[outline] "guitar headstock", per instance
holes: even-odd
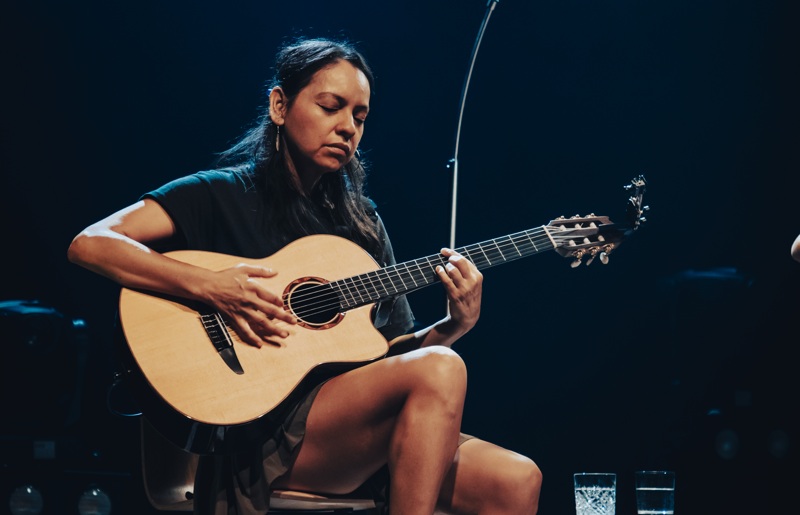
[[[568,218],[560,217],[551,221],[545,228],[548,234],[554,243],[556,252],[565,257],[572,257],[571,267],[575,268],[581,264],[585,257],[587,266],[597,258],[604,264],[608,264],[608,255],[620,245],[623,240],[631,235],[646,220],[642,214],[650,208],[642,204],[646,181],[641,175],[625,186],[626,190],[632,192],[628,200],[625,226],[616,225],[606,216],[598,216],[591,214],[584,216],[576,215]]]
[[[644,178],[641,174],[639,177],[632,179],[630,183],[624,186],[625,191],[633,191],[628,200],[627,211],[626,215],[632,231],[637,230],[641,223],[647,222],[643,215],[645,211],[649,210],[649,206],[643,205],[643,196],[645,191],[646,183]]]

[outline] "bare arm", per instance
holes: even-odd
[[[241,337],[250,344],[261,346],[264,338],[275,335],[286,337],[289,333],[274,321],[280,320],[294,324],[294,318],[282,308],[283,304],[279,297],[266,289],[253,278],[274,276],[275,272],[263,267],[243,265],[216,272],[172,259],[151,249],[148,244],[173,236],[176,231],[173,221],[157,202],[148,199],[136,203],[88,227],[74,238],[68,250],[68,260],[111,279],[125,287],[148,290],[203,302],[212,306],[228,316],[236,326]]]
[[[448,257],[448,262],[445,267],[437,267],[436,271],[447,293],[449,304],[449,315],[438,322],[422,330],[396,338],[390,344],[400,344],[404,347],[424,347],[434,345],[450,346],[462,336],[472,329],[479,319],[482,291],[482,283],[483,277],[480,271],[467,259],[450,249],[443,249],[442,254]]]

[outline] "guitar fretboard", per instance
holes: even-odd
[[[437,266],[444,266],[448,261],[442,254],[436,254],[390,266],[371,272],[331,282],[326,285],[338,294],[341,310],[348,310],[368,304],[384,300],[428,286],[438,281],[435,271]],[[471,261],[480,270],[553,249],[555,247],[544,226],[535,228],[455,249],[459,253]]]

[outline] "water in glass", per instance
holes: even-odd
[[[576,511],[577,515],[615,515],[615,488],[611,487],[581,487],[575,489],[575,495]]]

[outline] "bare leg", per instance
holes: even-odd
[[[539,496],[543,476],[537,465],[528,458],[490,443],[476,439],[465,441],[459,448],[452,466],[445,479],[436,514],[479,515],[533,515],[537,513]]]
[[[305,436],[292,468],[274,486],[314,490],[332,493],[347,493],[358,487],[383,465],[388,463],[391,479],[391,514],[396,515],[433,513],[445,475],[451,467],[456,452],[466,389],[466,369],[460,357],[450,349],[443,347],[428,347],[376,362],[333,378],[322,387],[310,411]]]

